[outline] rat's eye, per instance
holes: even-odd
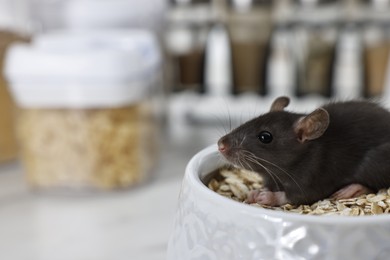
[[[271,133],[267,131],[263,131],[257,136],[259,140],[263,143],[267,144],[271,142],[273,138]]]

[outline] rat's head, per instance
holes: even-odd
[[[321,137],[326,130],[329,124],[329,113],[325,110],[320,108],[307,115],[297,114],[285,111],[283,110],[289,103],[288,97],[279,97],[272,103],[270,112],[253,119],[240,126],[218,140],[218,148],[222,155],[230,162],[240,167],[252,170],[262,170],[263,165],[285,165],[294,160],[296,153],[300,152],[305,148],[307,143],[311,142]]]

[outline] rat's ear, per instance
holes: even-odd
[[[327,111],[323,108],[319,108],[314,111],[308,115],[300,118],[295,124],[294,129],[300,143],[302,143],[308,140],[312,140],[321,137],[328,127],[329,123],[329,115]]]
[[[275,111],[281,111],[286,107],[287,107],[290,101],[290,99],[288,97],[282,96],[277,98],[273,101],[270,111],[272,112]]]

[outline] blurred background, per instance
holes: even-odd
[[[164,259],[185,166],[193,155],[206,146],[215,144],[219,137],[245,121],[267,111],[273,99],[282,94],[293,98],[289,110],[305,113],[330,100],[365,98],[379,100],[388,107],[390,96],[390,70],[388,63],[390,53],[390,0],[345,0],[341,1],[299,0],[144,0],[0,0],[0,259]]]

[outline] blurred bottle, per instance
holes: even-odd
[[[296,88],[296,66],[293,54],[294,50],[291,45],[291,36],[288,28],[286,24],[279,24],[275,29],[272,35],[271,46],[271,53],[268,66],[267,73],[267,92],[270,96],[274,97],[283,95],[292,96],[295,94],[294,92]]]
[[[366,78],[366,82],[365,95],[369,97],[375,97],[379,96],[383,94],[385,82],[386,72],[387,71],[390,49],[390,39],[389,28],[385,24],[374,22],[366,26],[364,33],[364,65]]]
[[[271,21],[272,1],[256,0],[232,0],[229,2],[230,6],[228,13],[227,21],[229,34],[231,38],[233,66],[234,90],[235,93],[252,92],[261,93],[265,93],[265,67],[269,52],[269,45],[271,30]]]
[[[390,1],[388,0],[371,0],[370,3],[372,8],[378,11],[383,11],[389,8],[390,6]]]
[[[216,24],[211,30],[208,36],[207,44],[206,49],[205,68],[205,82],[204,84],[205,88],[205,92],[210,95],[219,96],[225,96],[230,95],[233,93],[232,89],[233,85],[232,78],[232,70],[231,53],[230,40],[226,29],[223,24]]]
[[[306,8],[307,6],[308,8],[315,7],[326,7],[326,5],[331,5],[336,3],[340,1],[338,0],[298,0],[298,3],[302,6]]]
[[[339,37],[336,48],[336,59],[334,69],[333,93],[336,98],[343,99],[348,99],[359,98],[364,94],[363,91],[364,74],[363,67],[362,42],[360,28],[355,25],[349,25],[343,29]]]
[[[335,52],[335,47],[337,36],[338,28],[334,17],[330,16],[331,13],[326,12],[322,13],[321,8],[310,10],[306,10],[303,14],[300,22],[294,29],[294,44],[296,47],[296,57],[298,65],[298,83],[297,96],[311,95],[314,94],[329,97],[331,94],[331,86]]]
[[[388,96],[389,90],[385,89],[387,84],[389,67],[390,43],[390,29],[389,24],[390,0],[371,0],[369,2],[367,16],[367,22],[364,29],[364,64],[366,75],[365,95],[368,97],[378,97],[384,94]]]
[[[30,28],[30,24],[28,18],[27,2],[19,0],[0,0],[0,163],[6,161],[16,158],[18,152],[14,124],[14,103],[9,93],[7,83],[3,75],[4,61],[6,51],[9,46],[15,42],[28,41]]]
[[[213,16],[210,1],[182,1],[178,0],[173,2],[167,18],[168,21],[165,38],[165,43],[170,61],[167,65],[171,66],[171,73],[172,77],[170,83],[173,87],[173,91],[194,90],[199,91],[203,91],[203,83],[204,79],[203,74],[204,66],[205,48],[207,36],[210,29]]]

